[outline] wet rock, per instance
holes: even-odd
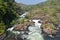
[[[52,29],[49,27],[45,28],[43,28],[43,31],[47,34],[56,34],[57,30]]]
[[[15,26],[17,27],[14,28],[14,30],[19,31],[25,31],[27,27],[28,26],[24,26],[23,24],[19,24]]]

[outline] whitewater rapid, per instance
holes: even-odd
[[[42,33],[41,35],[42,31],[41,30],[41,26],[42,24],[37,21],[40,21],[40,19],[35,19],[31,20],[36,23],[35,24],[34,26],[29,26],[28,30],[29,29],[28,35],[24,35],[28,37],[25,38],[28,40],[44,40]],[[16,31],[12,30],[16,27],[14,26],[12,27],[7,29],[7,31],[12,31],[10,32],[17,34],[15,35],[22,33],[20,31]],[[20,19],[25,17],[25,15],[29,12],[25,12],[25,13],[18,17],[20,17]]]
[[[41,23],[39,23],[37,22],[41,20],[38,19],[38,20],[35,19],[31,20],[35,22],[35,26],[30,26],[29,29],[30,31],[27,39],[30,40],[44,40],[43,35],[40,33],[42,33],[41,28]]]

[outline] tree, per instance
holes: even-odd
[[[16,10],[18,10],[17,8],[19,7],[15,7],[18,5],[16,5],[15,0],[0,0],[0,24],[1,26],[0,26],[2,29],[4,27],[5,29],[4,28],[5,32],[11,25],[9,24],[18,17],[18,14]],[[1,25],[2,22],[4,26],[3,26],[2,28],[2,23]],[[20,10],[22,9],[18,9]],[[0,31],[1,31],[1,30],[0,29]]]

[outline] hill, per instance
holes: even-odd
[[[29,17],[30,17],[30,19],[36,18],[37,19],[41,19],[43,22],[43,26],[45,27],[49,27],[46,25],[51,24],[53,25],[49,26],[50,27],[55,29],[56,28],[55,24],[57,24],[57,28],[59,24],[60,26],[60,0],[47,0],[47,1],[40,3],[36,5],[33,5],[33,8],[28,12],[30,13],[26,15]]]

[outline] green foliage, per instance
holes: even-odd
[[[21,11],[21,8],[16,5],[17,3],[15,2],[15,0],[0,0],[0,34],[1,34],[8,29],[7,28],[9,28],[10,26],[14,24],[11,24],[13,20],[15,20],[16,18],[18,18],[19,15],[18,15],[18,11],[17,10],[20,10],[19,12]],[[1,24],[1,23],[3,23]],[[2,22],[1,22],[2,21]],[[15,24],[15,23],[14,23]]]
[[[52,24],[47,25],[49,24],[42,24],[42,27],[45,28],[50,27],[51,29],[55,29],[54,25]]]
[[[54,25],[52,24],[49,25],[51,29],[55,29]]]
[[[1,22],[0,25],[0,35],[4,33],[5,29],[5,25]]]
[[[17,10],[18,7],[15,6],[17,6],[15,2],[10,3],[7,1],[2,2],[4,3],[0,3],[1,4],[0,7],[0,20],[2,20],[6,26],[10,26],[10,24],[12,21],[13,20],[17,18],[19,16],[16,10]],[[12,0],[10,0],[10,1],[11,1]],[[11,4],[12,4],[12,5],[11,6]],[[20,10],[20,9],[19,8],[19,10]]]
[[[25,18],[21,18],[20,21],[21,25],[22,24],[25,22]]]
[[[59,23],[58,22],[58,20],[56,18],[52,17],[50,19],[53,24]]]
[[[27,19],[31,18],[27,15],[24,17]]]
[[[20,23],[16,18],[15,20],[13,20],[10,24],[12,25]]]
[[[47,24],[42,24],[43,29],[44,28],[47,28]]]

